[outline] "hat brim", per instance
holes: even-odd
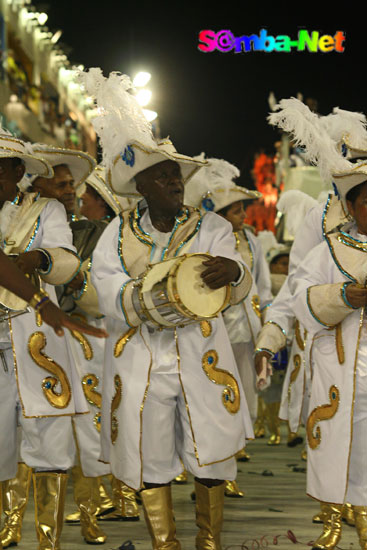
[[[49,178],[53,177],[54,173],[51,165],[44,159],[27,154],[24,153],[1,150],[0,153],[0,158],[20,158],[24,163],[25,169],[25,173],[28,174]]]
[[[96,165],[96,161],[88,154],[81,151],[75,150],[76,151],[65,149],[42,149],[44,148],[37,149],[35,146],[34,151],[38,158],[45,158],[49,164],[54,167],[63,164],[67,165],[73,177],[75,188],[82,184],[93,171]]]
[[[206,165],[208,161],[200,161],[176,152],[168,151],[162,148],[149,148],[139,143],[131,143],[130,146],[134,151],[136,158],[133,166],[128,170],[127,165],[122,159],[121,154],[116,157],[112,167],[107,172],[107,183],[112,190],[117,194],[129,197],[142,197],[137,191],[134,178],[139,173],[154,165],[167,160],[172,160],[179,164],[184,184],[202,167]],[[164,147],[165,142],[159,144]]]

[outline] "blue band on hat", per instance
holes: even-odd
[[[215,207],[215,205],[211,198],[206,197],[202,199],[202,207],[207,211],[213,211]]]
[[[343,143],[341,149],[341,150],[343,157],[346,157],[347,155],[347,147],[345,143]]]
[[[127,146],[124,151],[123,155],[121,155],[122,160],[129,166],[134,166],[135,162],[135,154],[131,146]]]
[[[336,185],[333,181],[332,183],[333,189],[335,194],[340,201],[340,194]]]

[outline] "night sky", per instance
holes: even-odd
[[[153,75],[148,87],[153,93],[153,101],[148,107],[159,112],[162,137],[169,134],[179,152],[192,155],[205,151],[207,155],[223,158],[238,165],[247,175],[255,151],[263,148],[270,153],[278,134],[266,124],[269,91],[273,91],[278,100],[301,92],[305,98],[310,96],[318,99],[318,109],[321,114],[328,114],[335,105],[345,109],[367,112],[367,95],[363,83],[365,76],[366,39],[365,14],[348,16],[340,11],[322,19],[315,9],[306,11],[304,5],[288,2],[273,3],[272,13],[260,2],[245,3],[221,2],[222,10],[214,10],[209,2],[204,9],[203,3],[127,2],[104,0],[94,4],[83,0],[47,0],[34,2],[38,9],[47,11],[49,18],[47,24],[51,30],[63,29],[63,35],[60,41],[70,48],[69,58],[74,63],[80,63],[87,67],[100,66],[106,75],[114,69],[133,76],[138,70],[147,70]],[[289,35],[293,40],[301,28],[333,36],[337,30],[345,31],[344,53],[313,53],[305,52],[275,53],[253,52],[236,54],[215,52],[203,54],[198,49],[198,33],[204,29],[211,29],[217,32],[223,29],[231,30],[235,36],[257,34],[265,27],[269,35]],[[330,3],[319,3],[325,10]]]

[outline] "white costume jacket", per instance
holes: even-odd
[[[131,301],[134,279],[142,274],[148,266],[154,246],[149,234],[143,231],[140,225],[140,214],[137,208],[129,213],[125,212],[111,222],[103,234],[93,254],[92,279],[98,293],[101,311],[109,317],[107,328],[109,334],[106,349],[102,412],[102,450],[104,460],[110,461],[112,471],[116,477],[135,489],[142,486],[142,413],[149,388],[150,370],[159,367],[160,358],[164,358],[166,350],[159,347],[161,333],[142,324],[135,311]],[[221,315],[217,318],[168,331],[164,336],[169,348],[175,350],[175,368],[180,380],[190,421],[195,455],[200,466],[226,460],[243,448],[246,438],[252,438],[253,434],[247,406],[230,343]],[[204,215],[189,207],[184,207],[182,215],[178,216],[162,259],[184,254],[204,252],[217,256],[224,256],[241,262],[241,258],[235,250],[235,241],[230,223],[210,212]],[[232,304],[245,298],[251,286],[251,275],[243,263],[245,274],[239,285],[232,287]]]
[[[360,413],[361,406],[358,394],[359,379],[367,375],[367,345],[366,330],[363,308],[354,309],[348,305],[345,296],[344,284],[351,281],[365,284],[367,269],[367,244],[359,241],[355,227],[350,230],[350,234],[343,232],[326,235],[326,240],[311,251],[294,274],[295,291],[293,306],[295,314],[302,322],[313,338],[311,353],[311,363],[312,381],[310,403],[306,428],[309,451],[308,455],[307,490],[310,495],[324,502],[343,503],[347,495],[351,466],[354,462],[352,445],[353,423]],[[348,501],[354,504],[367,504],[367,498],[365,493],[365,503],[353,501],[353,495],[348,495]]]
[[[23,414],[25,418],[72,415],[78,412],[87,412],[86,402],[80,389],[74,386],[76,375],[70,364],[68,351],[64,337],[57,336],[51,327],[43,323],[41,318],[33,310],[1,323],[0,345],[2,349],[12,348],[19,398]],[[55,291],[52,285],[66,283],[74,277],[80,268],[80,261],[72,244],[72,236],[66,218],[64,207],[57,200],[41,198],[36,193],[26,193],[19,207],[6,202],[0,214],[3,215],[6,207],[9,221],[9,226],[3,230],[4,252],[8,254],[26,252],[40,248],[47,253],[49,260],[49,268],[47,273],[40,272],[43,281],[50,284],[43,285],[52,300],[57,303]]]

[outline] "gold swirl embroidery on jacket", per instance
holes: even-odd
[[[291,396],[291,388],[293,383],[294,383],[298,376],[301,366],[302,362],[301,355],[297,354],[293,356],[293,360],[294,368],[290,374],[290,378],[288,390],[288,401],[290,400]]]
[[[102,402],[102,398],[100,393],[95,390],[99,384],[99,378],[94,374],[88,374],[83,377],[82,382],[83,391],[86,398],[89,403],[99,408],[100,410]]]
[[[251,302],[252,307],[258,317],[261,318],[260,303],[260,299],[258,295],[256,294],[255,293],[252,297]]]
[[[84,356],[86,360],[92,360],[94,355],[92,347],[85,335],[80,332],[76,330],[72,330],[70,331],[72,335],[80,344],[82,348]],[[87,319],[83,315],[77,314],[72,314],[71,316],[72,318],[76,318],[87,323]]]
[[[304,329],[304,334],[302,338],[300,327],[300,324],[298,320],[296,320],[295,327],[295,335],[297,344],[300,349],[300,350],[304,351],[306,343],[307,335],[307,331],[308,330]]]
[[[118,358],[122,353],[126,345],[133,335],[136,333],[137,329],[138,328],[135,327],[131,328],[120,338],[117,341],[114,348],[114,354],[115,358]]]
[[[94,417],[93,422],[95,426],[95,427],[100,434],[101,428],[101,413],[99,412],[97,413],[96,413]]]
[[[115,375],[114,380],[115,394],[112,400],[111,407],[111,440],[113,444],[115,443],[118,435],[118,421],[116,417],[115,412],[118,408],[121,402],[122,394],[122,383],[121,379],[119,375]]]
[[[321,444],[321,431],[319,426],[317,426],[314,435],[314,429],[317,422],[333,418],[338,409],[340,398],[340,393],[338,388],[334,385],[332,385],[329,390],[329,394],[330,404],[326,404],[316,407],[311,413],[308,418],[306,428],[308,443],[310,448],[314,450]]]
[[[216,366],[218,362],[218,353],[214,350],[210,350],[205,353],[202,359],[202,366],[205,373],[211,382],[220,385],[226,386],[222,393],[222,402],[227,411],[232,414],[237,413],[240,407],[240,395],[238,383],[232,374],[227,371],[217,368]]]
[[[37,327],[41,327],[42,323],[43,323],[41,315],[39,312],[35,312],[35,318]]]
[[[47,343],[45,335],[41,332],[35,332],[30,337],[28,343],[29,352],[32,358],[37,365],[54,375],[53,377],[48,377],[43,380],[42,385],[43,392],[47,400],[53,407],[62,409],[68,406],[71,398],[71,389],[69,381],[62,367],[49,357],[42,351],[45,347]],[[60,392],[56,391],[55,386],[60,383],[61,388]]]
[[[200,327],[202,335],[204,338],[208,338],[211,335],[212,331],[212,327],[210,321],[204,320],[200,322]]]
[[[335,328],[335,333],[336,345],[338,360],[339,360],[339,364],[343,364],[345,361],[345,355],[343,343],[342,328],[341,321]]]

